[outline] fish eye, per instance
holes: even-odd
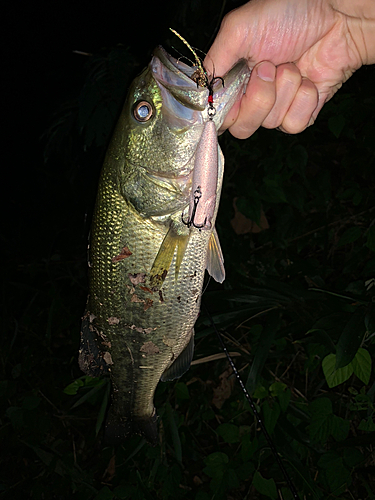
[[[151,104],[149,102],[145,101],[138,101],[133,107],[133,114],[136,120],[140,122],[147,122],[153,115],[153,108]]]

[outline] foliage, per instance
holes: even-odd
[[[375,349],[375,230],[374,67],[360,70],[322,111],[317,123],[299,136],[288,136],[276,131],[260,130],[247,141],[239,141],[226,134],[220,139],[226,160],[225,180],[217,228],[225,257],[227,277],[223,287],[211,282],[203,298],[230,351],[237,353],[234,359],[302,499],[374,499],[375,386],[372,362]],[[203,312],[197,321],[195,363],[179,381],[159,384],[155,400],[160,418],[160,442],[154,449],[136,435],[116,450],[101,447],[102,429],[110,388],[107,380],[84,378],[77,367],[80,320],[87,292],[85,253],[86,228],[82,237],[81,221],[87,205],[92,204],[105,145],[118,112],[124,88],[139,69],[138,61],[122,46],[95,55],[87,63],[87,79],[79,98],[59,114],[46,135],[46,168],[39,173],[47,191],[62,181],[61,208],[54,208],[53,217],[45,213],[45,226],[28,252],[17,233],[10,236],[16,250],[5,257],[2,309],[3,338],[1,348],[0,417],[1,463],[0,498],[65,499],[196,499],[292,499],[283,477],[221,351],[208,317]],[[235,210],[258,225],[267,218],[269,229],[235,234],[231,222],[235,216]],[[217,352],[219,360],[208,362],[207,357]],[[189,40],[195,37],[176,26]],[[72,208],[66,200],[79,199]]]

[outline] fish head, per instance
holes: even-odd
[[[119,125],[122,130],[120,135],[125,157],[125,170],[123,178],[124,194],[143,215],[162,215],[179,210],[187,203],[191,182],[191,174],[194,168],[194,158],[205,123],[208,119],[208,103],[209,89],[204,86],[198,86],[194,78],[197,67],[188,65],[181,61],[170,56],[161,46],[155,50],[149,65],[132,83]],[[245,60],[241,60],[221,79],[214,80],[212,87],[214,104],[216,111],[213,120],[217,129],[220,127],[228,111],[241,94],[250,72]],[[155,199],[159,199],[161,203],[155,203]]]

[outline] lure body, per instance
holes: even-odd
[[[198,144],[194,165],[194,169],[192,181],[192,187],[190,196],[189,211],[189,219],[195,227],[205,229],[211,229],[216,205],[217,195],[218,169],[218,148],[217,133],[215,124],[211,119],[205,122],[201,138]]]

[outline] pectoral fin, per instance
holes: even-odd
[[[164,382],[167,381],[173,380],[182,376],[189,368],[193,357],[194,351],[194,330],[192,330],[190,341],[181,353],[167,369],[163,373],[160,380]]]
[[[175,279],[177,279],[179,270],[186,248],[189,236],[190,235],[180,235],[176,234],[172,227],[168,231],[161,245],[152,267],[150,274],[150,284],[152,288],[160,289],[169,271],[176,247],[177,247],[177,251],[175,271]]]
[[[208,247],[207,265],[206,269],[215,281],[222,283],[225,279],[225,275],[224,260],[218,236],[215,227],[211,235]]]

